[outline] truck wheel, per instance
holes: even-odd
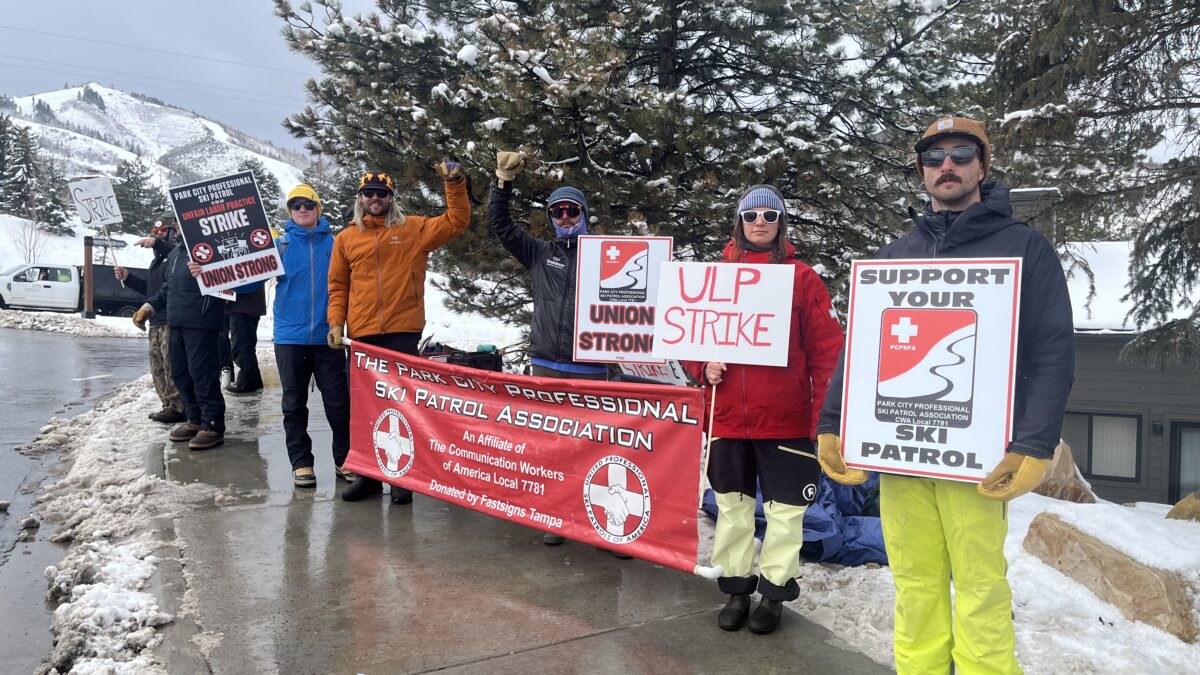
[[[0,309],[8,309],[8,306],[4,299],[2,295],[0,295]]]
[[[135,306],[124,306],[118,311],[117,316],[124,318],[132,318],[136,313],[139,308]]]

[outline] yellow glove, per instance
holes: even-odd
[[[150,304],[146,303],[137,310],[133,316],[132,320],[135,326],[142,331],[146,331],[146,321],[153,316],[154,316],[155,312],[153,308]]]
[[[980,495],[997,500],[1008,501],[1032,491],[1041,481],[1048,467],[1050,460],[1037,458],[1013,452],[1009,452],[977,487],[977,491]]]
[[[342,343],[344,332],[344,327],[339,325],[337,326],[331,326],[327,335],[327,343],[330,348],[337,349],[344,349],[344,345]]]
[[[435,172],[445,181],[451,182],[459,180],[463,177],[462,166],[457,162],[447,160],[443,160],[434,166]]]
[[[857,485],[866,481],[868,476],[865,471],[858,469],[849,469],[845,464],[841,451],[840,437],[832,433],[818,434],[818,460],[823,472],[833,480],[844,485]]]
[[[509,182],[513,181],[523,168],[525,163],[525,156],[518,152],[504,151],[497,152],[497,162],[496,175],[500,180]]]

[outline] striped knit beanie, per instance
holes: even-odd
[[[558,237],[565,238],[586,234],[589,215],[587,201],[581,190],[571,186],[563,186],[552,192],[547,202],[546,216],[550,217],[549,207],[554,204],[565,201],[578,204],[582,210],[581,218],[575,226],[568,228],[562,228],[554,225]],[[554,224],[553,218],[549,221]]]

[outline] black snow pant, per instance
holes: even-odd
[[[218,345],[219,329],[208,329],[171,326],[168,353],[172,376],[180,395],[188,421],[221,434],[225,432],[225,403],[221,393],[218,360],[219,350]]]
[[[417,332],[396,332],[361,336],[352,339],[396,352],[412,355],[418,355],[418,349],[421,333]],[[392,485],[393,502],[397,496],[407,494],[410,498],[413,491]],[[345,358],[350,358],[351,349],[347,348]],[[370,480],[364,476],[363,479]]]
[[[237,367],[236,379],[232,383],[239,388],[248,391],[255,391],[262,388],[263,384],[256,355],[257,331],[260,317],[252,314],[227,313],[227,319],[229,323],[232,361]]]
[[[340,467],[345,461],[350,447],[349,436],[350,408],[345,355],[322,344],[315,345],[275,344],[275,354],[282,391],[282,407],[285,441],[290,462],[293,469],[313,466],[312,440],[308,432],[309,411],[307,407],[310,381],[315,378],[316,386],[320,391],[326,418],[332,432],[332,451],[335,464]]]

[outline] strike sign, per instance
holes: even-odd
[[[576,315],[573,360],[583,362],[663,362],[651,356],[659,266],[671,257],[672,241],[670,237],[603,236],[586,235],[579,237],[576,283]]]
[[[1002,459],[1011,435],[1021,259],[860,260],[853,263],[845,364],[841,437],[846,465],[860,469],[979,482]]]

